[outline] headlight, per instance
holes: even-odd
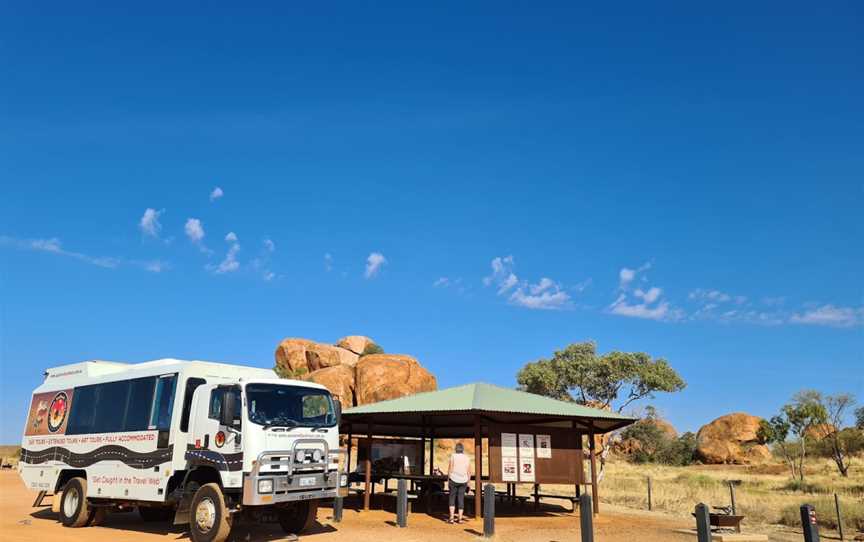
[[[295,460],[302,463],[305,459],[305,452],[302,450],[298,450],[295,457]]]
[[[314,450],[312,454],[312,458],[314,463],[320,463],[322,458],[322,454],[321,451],[316,449],[317,450]]]
[[[273,479],[259,479],[258,482],[258,493],[273,493]]]

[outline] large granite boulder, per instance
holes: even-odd
[[[275,359],[277,366],[287,369],[290,373],[299,374],[309,373],[323,368],[341,365],[355,365],[358,359],[358,355],[346,349],[301,338],[285,338],[277,347],[275,353]]]
[[[368,346],[376,344],[371,338],[365,336],[355,335],[343,337],[335,345],[361,356]]]
[[[338,366],[327,367],[313,372],[306,376],[305,379],[325,386],[331,393],[335,399],[339,400],[344,408],[349,408],[355,405],[355,378],[354,367],[347,365],[336,365]]]
[[[421,392],[437,390],[437,380],[429,371],[422,367],[416,359],[411,356],[395,354],[374,354],[361,357],[355,366],[356,404],[361,405],[401,397]]]
[[[718,418],[700,428],[697,434],[697,455],[703,462],[711,464],[746,464],[763,462],[771,457],[768,447],[760,443],[757,434],[761,418],[743,413],[732,413]]]

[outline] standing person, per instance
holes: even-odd
[[[449,499],[449,523],[463,523],[464,499],[468,481],[470,480],[470,457],[464,453],[464,447],[461,442],[457,442],[454,453],[450,456],[448,473]],[[458,509],[458,517],[453,516]]]

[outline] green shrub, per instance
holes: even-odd
[[[273,370],[280,378],[287,379],[297,379],[301,378],[309,372],[306,368],[299,368],[295,370],[291,370],[285,367],[279,365],[275,365]]]
[[[368,343],[361,354],[361,358],[363,356],[375,354],[381,354],[385,353],[384,349],[376,343]]]
[[[677,466],[685,466],[693,463],[696,446],[696,438],[694,434],[688,432],[677,438],[672,438],[666,433],[653,423],[642,422],[631,425],[622,432],[622,439],[634,439],[640,443],[641,448],[630,456],[629,461],[639,464],[646,463],[656,463]]]

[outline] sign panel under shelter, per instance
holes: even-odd
[[[521,425],[491,425],[489,429],[489,471],[491,481],[496,483],[513,482],[548,484],[580,484],[584,482],[582,440],[581,435],[571,428]]]

